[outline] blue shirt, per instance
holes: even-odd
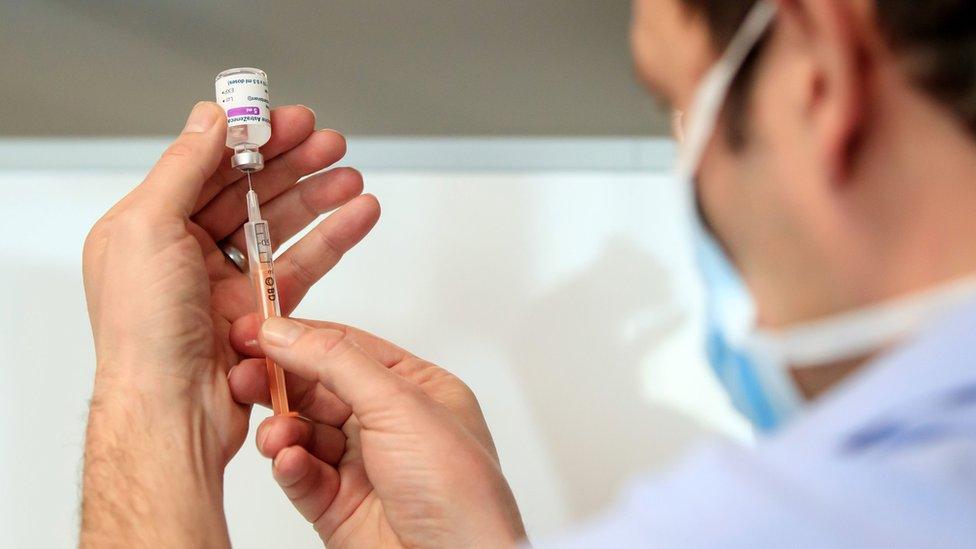
[[[564,536],[535,545],[539,547],[680,547],[684,548],[749,547],[852,547],[976,547],[976,303],[971,302],[933,324],[918,337],[884,354],[820,400],[780,433],[748,449],[731,443],[713,443],[699,450],[669,473],[636,481],[610,513]]]

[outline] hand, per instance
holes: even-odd
[[[84,249],[84,280],[97,357],[97,367],[86,445],[82,534],[96,536],[99,513],[116,509],[129,523],[137,511],[178,515],[177,511],[165,508],[167,491],[183,491],[175,504],[185,506],[191,490],[200,489],[219,505],[222,470],[246,436],[249,408],[233,402],[226,379],[227,372],[239,359],[227,340],[231,322],[255,310],[255,299],[249,278],[225,258],[217,243],[228,242],[243,250],[246,182],[229,164],[224,113],[215,103],[200,103],[194,108],[181,135],[167,150],[145,180],[99,220],[89,234]],[[331,165],[345,154],[344,137],[333,131],[314,131],[314,115],[308,108],[293,106],[273,110],[273,139],[262,149],[268,166],[252,177],[277,244],[287,240],[323,212],[346,204],[280,257],[276,265],[283,312],[291,311],[308,289],[372,228],[380,212],[375,197],[360,195],[363,183],[358,171],[338,168],[297,182],[299,178]],[[169,526],[158,514],[141,532],[164,531]],[[145,484],[145,494],[138,494],[137,484]]]
[[[303,418],[272,416],[260,426],[256,437],[260,452],[273,460],[273,475],[284,491],[329,547],[494,547],[514,545],[526,535],[514,498],[502,474],[492,439],[474,394],[455,376],[385,341],[355,328],[324,322],[271,319],[261,329],[259,317],[253,314],[234,323],[230,338],[238,352],[258,357],[264,351],[286,371],[290,400]],[[269,404],[265,360],[251,358],[232,368],[229,378],[232,393],[239,402]]]

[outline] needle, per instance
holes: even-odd
[[[248,182],[249,190],[253,190],[252,184],[251,181],[251,175],[249,170],[248,172],[246,172]]]

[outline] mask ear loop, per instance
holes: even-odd
[[[785,364],[794,369],[809,368],[860,357],[897,344],[912,334],[920,331],[928,324],[976,295],[976,277],[967,277],[930,290],[919,292],[861,309],[780,330],[760,330],[755,336],[756,343],[780,357]]]
[[[685,117],[683,111],[675,109],[671,114],[671,128],[672,134],[676,141],[680,144],[684,143],[685,139],[684,121]]]
[[[702,158],[718,121],[719,115],[733,81],[750,53],[775,18],[777,6],[769,0],[760,0],[752,9],[721,58],[706,74],[694,98],[690,112],[694,115],[690,119],[685,136],[685,144],[678,162],[678,173],[685,179],[693,181]]]

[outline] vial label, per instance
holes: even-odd
[[[224,109],[229,127],[253,124],[270,124],[270,105],[268,87],[266,79],[256,75],[239,73],[221,78],[215,81],[217,103]]]

